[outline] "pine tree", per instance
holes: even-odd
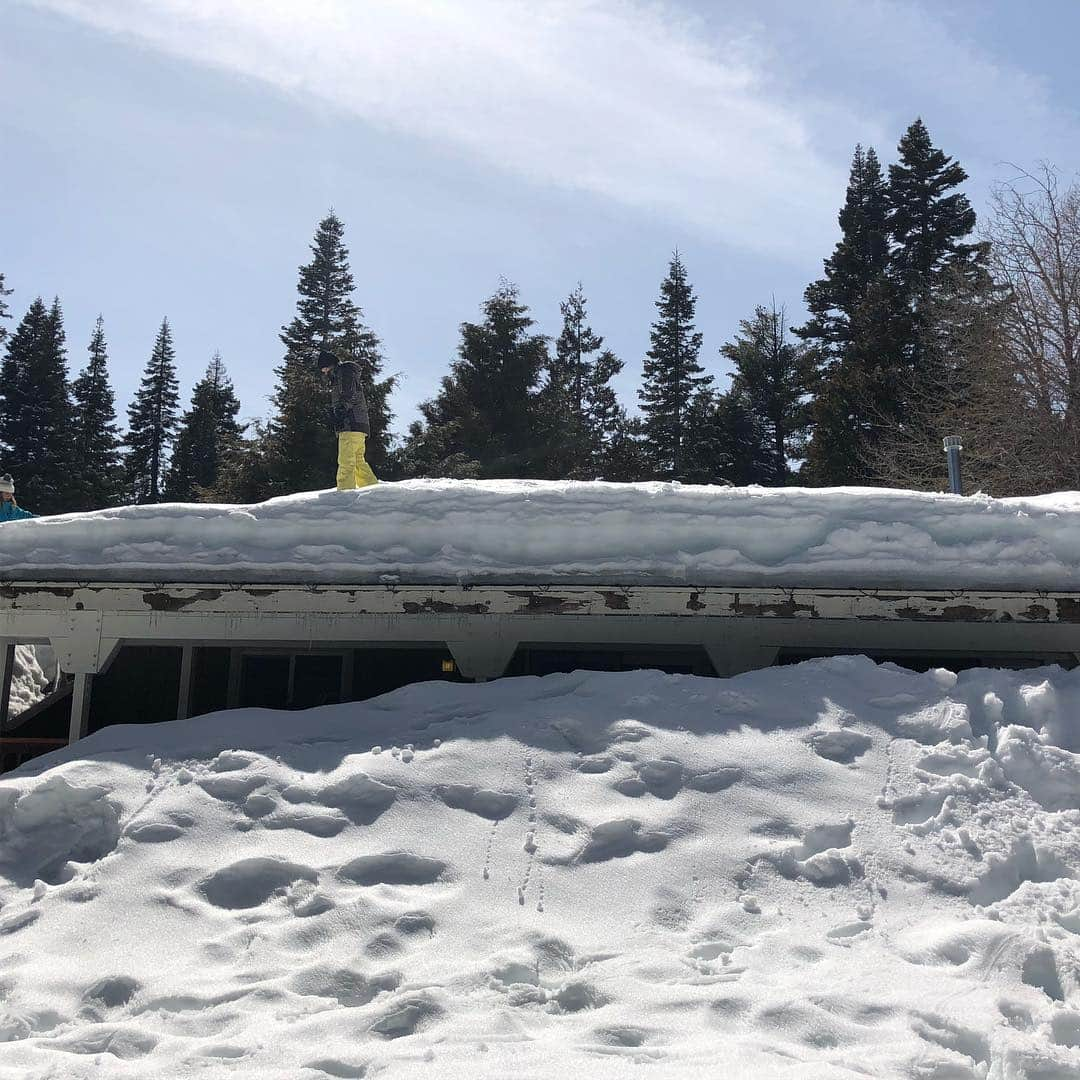
[[[0,272],[0,344],[2,346],[8,335],[8,330],[1,320],[12,319],[5,298],[12,294],[13,290],[6,288],[4,274]]]
[[[909,319],[906,346],[906,364],[916,378],[931,361],[932,350],[927,339],[932,312],[945,287],[953,289],[956,274],[968,278],[976,288],[984,277],[989,244],[964,242],[975,229],[976,214],[965,194],[954,190],[968,178],[961,165],[934,146],[921,117],[909,126],[898,146],[900,161],[889,168],[888,225],[893,243],[891,273],[902,293]]]
[[[533,321],[513,284],[505,281],[483,305],[483,322],[462,324],[458,358],[442,381],[439,395],[419,407],[424,421],[411,427],[404,455],[411,471],[418,475],[500,477],[528,476],[539,470],[542,456],[536,385],[548,360],[545,336],[531,332]]]
[[[276,413],[269,426],[268,448],[273,495],[326,487],[336,460],[335,436],[330,423],[328,388],[313,362],[320,348],[333,350],[343,359],[355,359],[360,366],[371,424],[367,457],[377,471],[387,456],[391,416],[387,402],[397,377],[380,378],[384,362],[378,337],[363,324],[361,311],[352,300],[354,286],[342,223],[332,211],[319,224],[311,247],[312,261],[299,269],[297,314],[280,334],[286,353],[282,364],[276,369],[277,385],[273,400]]]
[[[614,425],[601,457],[601,466],[597,473],[601,479],[614,482],[637,482],[649,479],[653,474],[653,459],[645,437],[643,420],[639,417],[630,417],[619,405],[619,418]]]
[[[838,218],[842,234],[832,255],[825,260],[823,277],[806,288],[805,298],[811,319],[794,332],[810,346],[818,368],[811,411],[812,433],[803,472],[811,482],[829,484],[853,483],[866,478],[861,456],[865,445],[876,441],[882,429],[899,414],[897,388],[902,381],[904,326],[903,300],[890,276],[890,255],[888,225],[888,192],[875,151],[856,146],[845,201]]]
[[[178,384],[175,367],[175,356],[171,332],[167,319],[163,319],[139,389],[128,411],[129,430],[125,442],[128,449],[125,461],[126,483],[130,499],[140,504],[161,502],[163,482],[168,451],[174,441],[178,420]]]
[[[199,500],[216,487],[223,458],[237,444],[242,431],[236,419],[240,405],[220,354],[215,352],[202,379],[193,388],[190,407],[181,420],[165,484],[165,497],[170,501],[185,502]]]
[[[72,507],[74,466],[72,438],[73,411],[67,369],[65,336],[62,312],[57,298],[48,310],[39,296],[33,303],[7,344],[6,356],[0,370],[0,438],[7,461],[4,468],[17,476],[20,495],[38,513],[60,513]]]
[[[809,417],[807,402],[811,372],[809,349],[788,340],[785,312],[774,304],[769,308],[757,306],[752,319],[740,321],[740,334],[721,347],[721,353],[735,365],[731,391],[738,403],[752,415],[763,438],[763,445],[752,454],[755,460],[767,461],[761,482],[783,484],[791,479],[790,460],[801,457]]]
[[[32,388],[30,373],[32,358],[40,349],[47,332],[48,312],[41,297],[37,297],[33,302],[8,342],[0,372],[0,448],[8,460],[21,455],[21,448],[25,442]]]
[[[585,384],[585,418],[591,455],[589,467],[584,473],[585,478],[616,479],[615,474],[622,470],[625,457],[628,420],[626,411],[619,401],[611,381],[623,368],[623,363],[611,350],[604,350],[593,364]]]
[[[257,419],[241,427],[237,437],[225,441],[222,445],[217,473],[214,483],[203,490],[199,496],[214,502],[239,503],[253,503],[263,500],[272,485],[268,470],[271,459],[268,430],[265,424]]]
[[[113,506],[122,501],[124,489],[123,469],[121,459],[121,440],[116,419],[114,394],[109,381],[107,348],[102,318],[99,314],[88,347],[89,361],[72,386],[74,402],[73,433],[77,495],[73,509],[88,510]]]
[[[661,284],[660,297],[655,303],[659,314],[650,331],[651,348],[644,363],[643,384],[639,391],[645,432],[657,477],[668,479],[685,479],[689,465],[689,426],[690,404],[700,393],[708,391],[712,381],[698,362],[702,336],[694,326],[696,300],[680,255],[676,250],[671,260],[668,274]]]
[[[871,287],[889,267],[889,244],[887,224],[888,192],[877,156],[872,146],[865,151],[857,144],[853,157],[844,205],[839,212],[838,219],[842,234],[831,256],[825,260],[823,277],[806,288],[805,300],[811,316],[806,325],[795,333],[822,348],[826,362],[839,359],[855,339],[851,324]]]
[[[684,478],[690,483],[747,485],[774,483],[775,460],[764,421],[755,413],[743,392],[734,387],[724,394],[700,391],[689,406],[688,464]]]
[[[1024,389],[1017,373],[1028,358],[1015,355],[1011,328],[1012,310],[1019,300],[1015,293],[986,279],[976,281],[959,271],[941,300],[936,301],[930,328],[936,356],[929,370],[908,388],[908,410],[903,421],[883,440],[869,464],[874,468],[875,480],[888,486],[937,491],[947,490],[949,476],[941,442],[946,435],[962,434],[964,445],[964,479],[966,488],[1002,497],[1066,490],[1076,482],[1076,459],[1060,415],[1048,420]]]
[[[587,320],[587,304],[582,285],[578,286],[560,306],[563,323],[538,401],[543,443],[543,473],[551,478],[595,478],[603,472],[605,452],[624,416],[609,381],[622,370],[623,364],[609,349],[599,353],[604,340],[593,331]]]

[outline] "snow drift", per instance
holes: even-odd
[[[281,498],[253,506],[181,505],[141,506],[13,523],[0,527],[0,579],[379,583],[554,582],[692,585],[1072,589],[1080,587],[1080,493],[1003,500],[875,489],[734,489],[661,483],[418,480],[348,492],[318,492]]]
[[[16,646],[10,698],[9,715],[14,718],[39,701],[46,695],[57,677],[57,663],[52,648],[44,645],[20,645]]]
[[[859,658],[838,658],[718,680],[637,672],[411,686],[371,702],[298,713],[239,711],[153,727],[114,727],[24,768],[0,782],[0,1078],[131,1076],[374,1077],[818,1078],[907,1077],[959,1080],[1072,1080],[1080,1065],[1080,671],[912,673]]]

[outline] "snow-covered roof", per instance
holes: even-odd
[[[727,488],[660,483],[415,480],[348,492],[325,491],[294,495],[248,506],[172,504],[130,507],[0,525],[0,579],[61,581],[314,582],[335,584],[518,583],[577,583],[736,586],[1058,589],[1080,588],[1080,492],[1001,500],[870,488],[810,489]]]

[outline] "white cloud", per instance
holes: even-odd
[[[743,37],[711,31],[706,42],[703,25],[662,5],[620,0],[447,0],[205,0],[36,0],[42,6],[180,57],[217,66],[335,106],[373,125],[455,147],[492,167],[539,183],[580,190],[704,230],[711,238],[790,259],[828,244],[845,177],[846,160],[825,159],[796,110],[769,89],[757,54]]]
[[[897,0],[839,0],[791,7],[785,0],[762,0],[753,8],[709,3],[707,19],[695,18],[671,0],[28,0],[35,4],[188,60],[209,64],[346,112],[375,126],[449,147],[494,170],[565,189],[580,190],[699,230],[711,239],[804,265],[831,247],[852,143],[874,143],[887,161],[906,122],[921,112],[939,141],[986,184],[1000,158],[1065,157],[1076,136],[1075,120],[1054,105],[1045,83],[979,49],[934,10]]]
[[[875,142],[883,158],[891,159],[904,126],[917,115],[922,115],[935,139],[949,153],[956,156],[986,184],[1003,158],[1015,157],[1029,162],[1048,155],[1062,162],[1076,156],[1077,117],[1069,108],[1071,100],[1053,87],[1050,69],[1025,70],[1017,61],[1011,41],[965,17],[978,7],[957,9],[938,0],[831,0],[787,11],[781,25],[759,26],[756,37],[784,35],[782,60],[769,65],[804,87],[816,87],[835,100],[844,96],[858,102],[862,142]],[[817,120],[828,100],[814,105],[804,100],[803,113],[820,133]]]

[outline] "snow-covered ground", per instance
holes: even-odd
[[[294,714],[247,710],[154,727],[114,727],[2,779],[0,796],[0,1077],[454,1078],[784,1078],[907,1077],[938,1080],[1076,1080],[1080,1068],[1080,671],[912,673],[857,658],[838,658],[718,680],[640,672],[509,679],[485,685],[417,684],[371,702]]]
[[[430,582],[545,582],[956,588],[994,587],[1062,590],[1080,588],[1080,493],[1003,500],[875,489],[731,489],[663,483],[619,484],[573,482],[416,480],[350,492],[314,492],[249,506],[179,505],[141,506],[13,523],[0,527],[0,578],[217,581]]]

